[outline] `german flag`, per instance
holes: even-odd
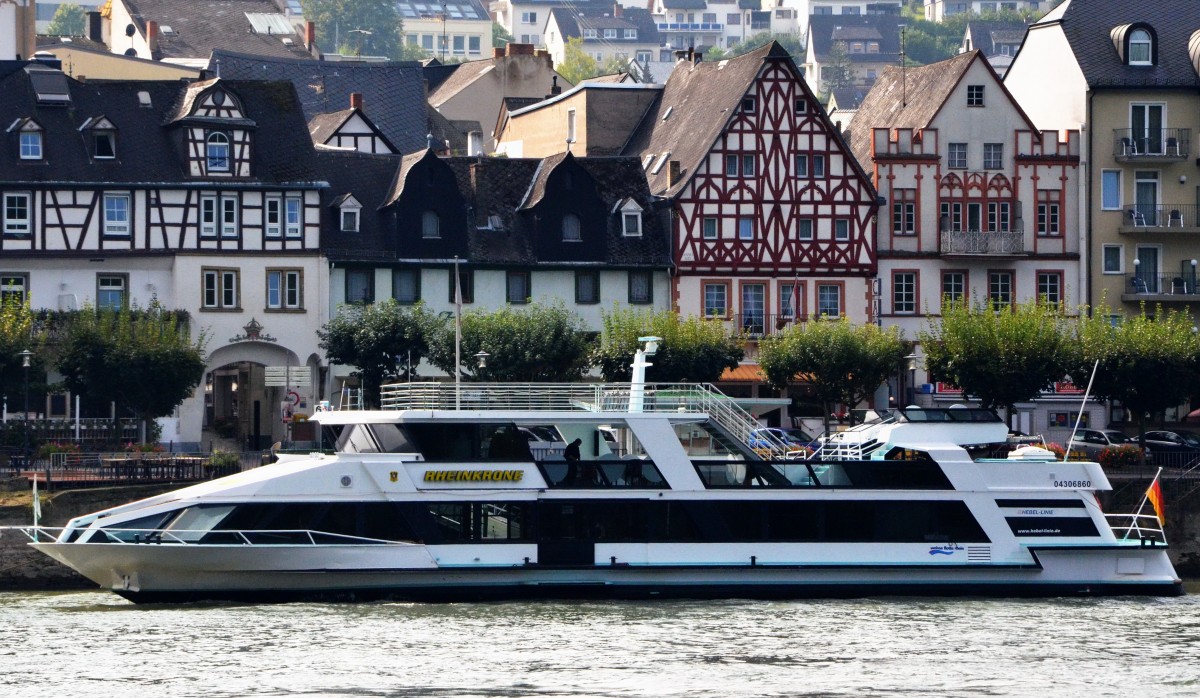
[[[1146,492],[1146,497],[1150,502],[1161,525],[1165,525],[1165,519],[1163,497],[1161,485],[1156,477]]]

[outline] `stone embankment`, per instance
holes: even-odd
[[[0,590],[40,590],[94,588],[94,584],[71,570],[27,546],[28,538],[17,530],[3,530],[0,534]],[[1171,548],[1171,557],[1180,575],[1189,579],[1200,579],[1200,491],[1193,491],[1191,486],[1198,483],[1165,483],[1164,492],[1167,503],[1167,531]],[[179,485],[145,485],[63,491],[43,495],[42,524],[46,526],[62,526],[73,517],[152,496],[174,489]],[[31,497],[23,481],[12,482],[7,493],[0,482],[0,526],[28,525],[32,521]],[[1105,496],[1105,511],[1128,511],[1136,507],[1141,491],[1135,487]],[[1147,505],[1143,513],[1152,513]]]

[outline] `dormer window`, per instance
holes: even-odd
[[[628,199],[621,203],[619,211],[622,231],[622,235],[626,237],[640,237],[642,234],[642,215],[643,209],[632,199]]]
[[[221,132],[213,132],[208,136],[206,146],[207,168],[210,171],[229,171],[229,141],[228,136]]]
[[[562,232],[563,240],[568,242],[581,241],[581,225],[579,217],[573,214],[567,214],[563,216],[562,227]]]
[[[1140,28],[1132,31],[1129,36],[1128,53],[1128,65],[1153,65],[1153,42],[1149,31]]]
[[[440,238],[440,220],[438,214],[432,211],[425,211],[422,216],[422,237],[428,239],[435,239]]]
[[[39,131],[22,131],[19,136],[20,150],[20,158],[24,160],[40,160],[43,156],[43,148],[42,133]]]
[[[340,210],[341,216],[341,231],[346,232],[359,232],[360,207],[356,205],[343,204]]]
[[[93,132],[93,157],[96,159],[111,159],[115,158],[115,132],[108,130],[99,130]]]

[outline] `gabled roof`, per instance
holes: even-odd
[[[416,62],[387,62],[353,63],[271,58],[215,51],[210,60],[210,70],[215,70],[218,59],[220,75],[228,78],[286,80],[294,85],[308,119],[349,107],[351,93],[360,93],[363,98],[363,108],[380,131],[401,153],[415,152],[425,147],[429,125],[426,108],[422,67]]]
[[[126,5],[140,35],[145,36],[147,21],[156,21],[160,28],[159,48],[153,59],[176,58],[205,58],[217,50],[281,58],[305,55],[303,37],[292,28],[292,34],[257,32],[248,15],[274,15],[281,17],[279,8],[270,0],[112,0]],[[291,26],[291,21],[276,22],[280,26]],[[123,27],[114,27],[112,31],[123,31]],[[283,42],[285,38],[291,41],[290,47]]]
[[[72,108],[38,105],[30,77],[22,69],[0,77],[0,123],[6,126],[19,119],[32,118],[44,131],[45,167],[20,163],[12,149],[0,147],[0,181],[37,183],[55,181],[87,183],[171,184],[197,181],[189,173],[182,149],[177,144],[171,122],[188,118],[188,83],[181,81],[91,81],[85,84],[66,78]],[[249,117],[236,123],[270,123],[271,127],[253,129],[254,148],[250,183],[292,183],[321,181],[300,106],[291,84],[282,82],[221,80],[216,83],[237,97]],[[103,117],[116,129],[117,158],[92,161],[78,129],[85,123]]]
[[[359,231],[343,233],[340,229],[340,217],[336,215],[326,216],[321,236],[321,248],[331,261],[373,261],[394,260],[396,256],[395,235],[386,229],[387,216],[379,214],[377,210],[383,203],[395,176],[400,158],[393,155],[368,154],[356,152],[323,151],[316,154],[322,176],[329,184],[329,204],[335,205],[348,197],[354,197],[363,207],[359,217]]]
[[[870,161],[873,129],[878,128],[922,130],[929,127],[972,65],[979,62],[994,79],[995,85],[1014,106],[1024,119],[1030,130],[1038,130],[1004,87],[1002,82],[980,51],[973,50],[942,61],[924,66],[901,68],[894,65],[884,70],[862,102],[849,127],[851,148],[857,160],[865,166]]]
[[[595,38],[584,38],[584,42],[595,42],[607,44],[613,42],[658,44],[660,40],[656,22],[648,10],[634,7],[623,8],[619,17],[613,15],[613,5],[599,5],[594,8],[590,6],[578,7],[574,6],[553,8],[550,12],[551,19],[558,27],[564,39],[581,38],[585,29],[595,29],[599,35]],[[603,29],[637,29],[637,38],[628,38],[623,35],[613,38],[604,38]]]
[[[1089,87],[1149,87],[1156,88],[1179,87],[1195,88],[1199,83],[1197,77],[1198,68],[1188,54],[1193,35],[1200,27],[1200,3],[1193,0],[1146,0],[1139,2],[1124,0],[1067,0],[1030,27],[1030,31],[1059,23]],[[1129,66],[1122,61],[1114,45],[1112,31],[1140,22],[1150,24],[1157,36],[1157,64],[1152,66]]]
[[[986,58],[998,53],[996,44],[1019,44],[1023,39],[1027,26],[1021,22],[1009,22],[972,20],[967,24],[966,33],[973,39],[971,48],[980,50]]]
[[[649,180],[651,191],[658,195],[672,196],[679,191],[694,174],[736,111],[738,105],[767,61],[791,61],[789,53],[774,41],[758,49],[729,60],[693,64],[686,61],[678,62],[668,79],[659,99],[650,107],[623,152],[627,155],[654,155],[657,159],[668,153],[668,159],[680,161],[682,177],[673,187],[668,188],[668,167],[652,168],[644,173]]]
[[[821,63],[826,59],[835,41],[880,41],[879,53],[847,53],[851,61],[898,62],[900,47],[899,17],[895,15],[813,15],[809,18],[809,37],[810,49]]]
[[[381,138],[392,151],[399,152],[394,145],[362,110],[355,108],[351,108],[328,114],[319,114],[311,118],[308,124],[310,135],[314,144],[325,144],[353,117],[357,115],[377,137]]]
[[[36,44],[38,48],[51,47],[63,45],[81,49],[108,53],[108,47],[102,42],[96,41],[84,36],[68,36],[46,35],[40,34],[36,36]]]

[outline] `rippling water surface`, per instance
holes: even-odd
[[[847,601],[444,604],[343,604],[134,606],[106,592],[0,593],[0,696],[217,696],[268,695],[359,696],[693,696],[893,695],[1200,696],[1200,588],[1192,586],[1188,597],[1168,599],[979,600],[872,599]]]

